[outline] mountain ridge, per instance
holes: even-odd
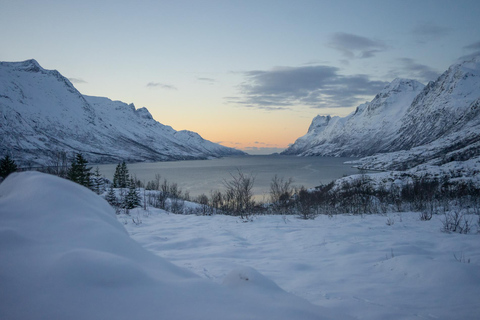
[[[195,159],[205,159],[233,155],[246,154],[241,151],[219,145],[204,139],[199,134],[186,131],[178,131],[155,120],[146,108],[137,108],[132,104],[128,104],[103,97],[94,97],[83,95],[75,88],[71,82],[57,71],[43,69],[35,59],[18,62],[0,62],[0,138],[1,142],[0,156],[10,153],[21,166],[48,165],[50,155],[53,151],[80,152],[91,162],[97,163],[153,161],[161,161]]]
[[[360,105],[351,113],[345,117],[318,116],[314,118],[306,135],[297,139],[295,143],[282,153],[285,154],[307,156],[319,155],[324,156],[340,156],[355,157],[373,154],[382,151],[388,143],[390,138],[400,126],[395,120],[403,116],[409,103],[423,88],[423,84],[414,80],[397,78],[385,87],[372,101]],[[376,135],[380,138],[372,138]]]
[[[455,63],[434,81],[430,82],[425,86],[407,79],[396,79],[388,85],[370,102],[361,105],[353,112],[345,117],[339,118],[334,122],[330,121],[318,132],[312,129],[319,120],[318,116],[313,119],[307,134],[300,138],[282,154],[305,156],[342,156],[365,157],[357,162],[360,168],[386,170],[407,169],[425,163],[436,165],[442,165],[452,161],[463,161],[480,156],[480,55],[469,60]],[[380,110],[377,114],[368,113],[369,111]],[[379,125],[378,119],[384,121],[384,125]],[[382,108],[388,106],[389,102],[392,109]],[[410,83],[409,87],[404,85]]]

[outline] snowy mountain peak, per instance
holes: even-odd
[[[331,119],[331,116],[329,115],[325,116],[317,115],[312,121],[310,127],[309,125],[308,133],[315,131],[319,131],[323,128],[327,126]]]
[[[143,107],[136,110],[135,111],[136,114],[141,118],[150,120],[153,119],[153,118],[150,112],[144,107]]]
[[[417,81],[412,79],[400,78],[395,78],[393,81],[386,85],[383,91],[390,91],[401,90],[403,89],[408,90],[409,87],[410,89],[414,90],[420,87],[423,88],[424,86],[423,84]]]
[[[35,59],[29,59],[31,60],[27,60],[19,62],[0,62],[0,66],[2,69],[5,68],[12,70],[31,72],[38,72],[45,71],[47,70],[43,69]]]
[[[375,97],[371,102],[366,104],[364,108],[366,114],[379,113],[385,111],[381,109],[391,109],[395,113],[397,118],[402,111],[406,111],[407,108],[416,95],[424,88],[423,84],[415,80],[408,79],[396,78],[390,83],[378,94]],[[356,112],[358,114],[360,110],[358,108]],[[396,106],[401,103],[401,107]]]
[[[430,143],[448,133],[460,130],[472,120],[471,116],[465,117],[466,114],[470,114],[472,106],[480,97],[480,55],[469,60],[454,64],[435,81],[429,83],[419,95],[415,99],[402,120],[402,125],[398,135],[398,139],[392,143],[392,150],[403,150]]]
[[[461,68],[465,70],[474,70],[475,73],[478,74],[479,67],[480,61],[480,54],[478,54],[466,60],[460,61],[450,67],[449,70],[452,69]]]

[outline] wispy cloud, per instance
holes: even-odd
[[[389,77],[393,78],[397,77],[401,77],[412,78],[422,82],[427,82],[436,80],[440,74],[439,72],[428,66],[423,64],[417,63],[414,59],[408,58],[399,58],[397,60],[400,66],[394,69],[389,72]]]
[[[68,78],[68,79],[71,83],[78,84],[83,84],[87,83],[86,81],[80,78]]]
[[[388,83],[381,81],[373,81],[366,75],[361,74],[349,76],[339,75],[339,68],[328,66],[304,66],[302,67],[279,67],[266,71],[258,70],[245,72],[246,82],[239,86],[243,97],[227,97],[227,102],[251,108],[261,109],[270,111],[290,109],[295,106],[303,105],[315,108],[321,108],[352,107],[364,101],[364,97],[378,93]]]
[[[176,87],[172,85],[155,82],[149,82],[146,86],[149,88],[158,88],[170,90],[177,90],[177,87]]]
[[[441,26],[430,23],[423,23],[419,24],[412,28],[411,32],[416,38],[418,43],[427,43],[427,42],[439,39],[447,35],[451,32],[451,29],[446,27]]]
[[[474,51],[470,53],[459,58],[458,61],[464,61],[469,60],[477,56],[480,56],[480,41],[479,41],[463,47],[463,49],[470,51]]]
[[[464,49],[469,50],[480,50],[480,41],[473,43],[469,45],[463,47]]]
[[[205,82],[211,84],[215,83],[216,81],[215,79],[211,78],[201,77],[197,77],[197,80],[200,81]]]
[[[341,52],[343,56],[349,59],[360,58],[369,58],[373,57],[378,53],[387,50],[387,45],[383,41],[371,39],[361,36],[348,33],[342,33],[341,32],[332,34],[328,43],[329,46]]]

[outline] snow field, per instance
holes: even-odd
[[[443,216],[435,216],[429,221],[419,221],[419,214],[414,212],[363,216],[338,215],[333,217],[319,216],[314,220],[301,220],[291,216],[257,216],[250,222],[245,223],[234,217],[218,215],[214,216],[174,215],[158,209],[149,209],[148,213],[140,209],[132,214],[142,216],[142,224],[134,226],[124,214],[118,217],[120,221],[127,222],[126,228],[133,238],[150,251],[205,278],[221,284],[233,268],[252,267],[287,291],[340,314],[347,314],[357,319],[477,319],[480,309],[478,299],[480,292],[480,250],[478,234],[461,235],[441,232]]]
[[[209,319],[349,319],[349,317],[309,303],[305,300],[285,292],[272,282],[253,269],[245,267],[230,270],[222,285],[206,280],[151,253],[132,240],[106,201],[91,191],[70,181],[53,176],[36,172],[13,173],[0,184],[0,319],[47,319],[51,320],[138,319]]]
[[[441,232],[442,216],[435,216],[429,221],[419,221],[419,213],[353,216],[347,215],[319,216],[314,220],[300,220],[291,216],[258,216],[247,222],[228,216],[174,215],[154,208],[130,210],[132,214],[115,216],[114,210],[100,197],[83,187],[66,180],[34,171],[10,175],[0,186],[0,319],[271,319],[477,319],[480,312],[480,256],[479,235],[475,233],[466,235]],[[140,217],[142,224],[134,224],[131,219]]]

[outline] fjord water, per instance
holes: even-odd
[[[276,175],[285,179],[292,178],[295,186],[304,186],[308,188],[327,183],[343,176],[359,173],[357,169],[348,164],[343,163],[354,159],[354,158],[316,157],[305,157],[273,155],[239,156],[208,160],[177,161],[171,162],[136,163],[128,164],[129,173],[145,183],[154,179],[156,174],[160,174],[162,181],[166,179],[169,183],[176,183],[184,191],[188,191],[193,198],[203,193],[209,195],[211,190],[224,190],[224,181],[229,179],[239,170],[245,174],[255,176],[255,181],[253,190],[258,200],[268,199],[271,179]],[[117,164],[109,164],[107,165],[99,165],[100,173],[109,179],[113,179],[113,175]]]

